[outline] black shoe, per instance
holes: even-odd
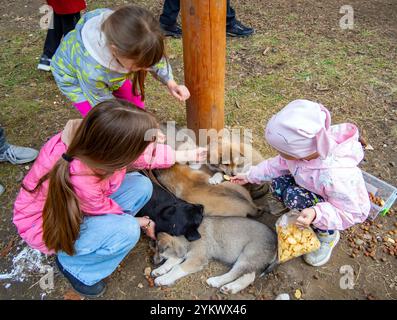
[[[104,294],[104,293],[106,289],[106,284],[102,281],[100,281],[95,284],[90,286],[86,285],[76,278],[63,268],[63,267],[56,256],[55,260],[58,268],[61,273],[65,276],[72,286],[75,291],[79,294],[86,297],[91,298],[95,298],[99,297]]]
[[[244,37],[252,35],[254,33],[254,29],[243,25],[240,21],[236,20],[226,27],[226,30],[227,36],[234,37]]]
[[[171,25],[167,25],[160,23],[160,25],[162,29],[165,36],[170,36],[176,38],[180,38],[182,35],[182,31],[181,27],[177,24]]]
[[[51,69],[50,70],[51,59],[49,58],[44,54],[40,57],[40,60],[37,69],[45,71],[50,71]]]

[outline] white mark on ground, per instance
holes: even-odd
[[[0,274],[0,280],[11,279],[19,282],[23,282],[27,278],[33,273],[40,273],[40,269],[41,271],[47,263],[46,256],[39,251],[29,247],[25,247],[13,258],[12,263],[12,270],[8,273]]]

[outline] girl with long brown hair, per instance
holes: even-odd
[[[158,129],[158,123],[153,115],[122,100],[110,100],[99,104],[82,120],[70,120],[62,132],[51,138],[42,148],[37,159],[24,180],[14,206],[14,222],[21,236],[30,246],[47,254],[57,253],[57,266],[79,293],[91,297],[100,295],[106,289],[102,279],[110,275],[139,239],[141,227],[149,237],[154,237],[154,222],[146,217],[135,218],[134,216],[151,197],[152,185],[149,179],[136,172],[126,173],[126,168],[140,167],[163,168],[172,166],[180,157],[177,152],[171,153],[167,151],[168,146],[154,142]],[[152,158],[147,160],[148,151]]]
[[[98,103],[115,97],[129,101],[140,107],[144,108],[144,83],[147,72],[149,72],[166,85],[170,93],[180,101],[184,101],[190,97],[189,90],[183,85],[179,85],[174,81],[171,68],[165,56],[164,38],[159,23],[149,11],[133,5],[126,5],[114,11],[107,9],[96,9],[85,14],[80,20],[75,29],[66,35],[51,61],[51,68],[55,79],[61,91],[68,97],[79,112],[84,116]]]

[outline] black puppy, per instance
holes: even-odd
[[[155,223],[155,230],[156,234],[160,232],[165,232],[171,235],[176,236],[184,235],[188,241],[193,241],[199,239],[201,236],[197,230],[201,223],[203,218],[203,213],[204,207],[199,204],[191,204],[183,200],[178,198],[167,190],[155,183],[153,183],[153,193],[151,198],[147,204],[138,212],[137,216],[149,216]]]

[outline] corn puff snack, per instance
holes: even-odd
[[[291,259],[311,252],[316,250],[320,248],[320,243],[314,231],[310,228],[300,229],[295,225],[294,220],[297,218],[285,217],[287,214],[282,217],[278,220],[283,219],[284,224],[277,221],[276,227],[278,238],[278,258],[280,263],[286,262]]]

